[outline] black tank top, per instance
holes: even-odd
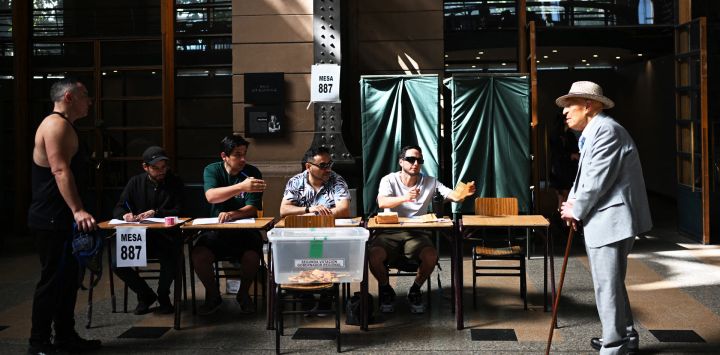
[[[74,220],[72,212],[60,193],[59,189],[50,168],[43,167],[36,164],[33,159],[31,171],[32,175],[31,185],[32,187],[32,198],[28,215],[28,225],[31,229],[52,230],[68,230],[72,228],[72,224]],[[78,135],[78,150],[75,155],[71,158],[70,169],[73,174],[79,193],[86,185],[87,175],[88,154],[83,144],[80,144]],[[67,119],[62,113],[56,112],[52,112],[66,119]],[[76,134],[77,135],[76,127],[72,126]]]

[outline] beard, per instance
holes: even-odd
[[[409,176],[419,176],[420,173],[420,169],[419,168],[417,172],[411,172],[408,170],[404,168],[403,167],[402,171]]]
[[[314,180],[322,181],[324,183],[328,181],[330,176],[330,173],[315,174],[311,173],[310,174]]]

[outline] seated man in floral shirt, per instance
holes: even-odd
[[[302,162],[306,170],[290,178],[286,186],[280,208],[281,217],[311,213],[318,215],[333,215],[337,217],[349,217],[350,195],[347,184],[341,176],[331,170],[333,163],[328,149],[323,147],[313,147],[306,152]]]

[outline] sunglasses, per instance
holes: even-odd
[[[311,162],[307,162],[310,164],[319,168],[323,170],[331,169],[335,162],[331,161],[330,162],[317,164]]]
[[[403,159],[412,165],[413,163],[414,165],[416,161],[419,164],[424,164],[424,160],[423,158],[411,157],[404,157]]]

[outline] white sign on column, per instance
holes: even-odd
[[[334,64],[318,64],[316,65],[312,65],[311,72],[311,102],[340,102],[339,88],[340,80],[340,65]]]
[[[116,263],[117,267],[143,267],[147,266],[146,231],[146,227],[118,227],[116,230]]]

